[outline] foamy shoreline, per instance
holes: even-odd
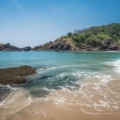
[[[61,89],[59,90],[53,90],[45,89],[51,92],[50,93],[50,94],[45,97],[41,98],[35,98],[31,96],[30,96],[28,92],[22,89],[18,90],[9,97],[4,107],[4,112],[1,108],[0,115],[1,113],[0,117],[1,119],[10,120],[24,120],[22,119],[29,120],[36,120],[40,119],[45,120],[53,120],[51,119],[59,120],[63,119],[64,120],[70,120],[68,119],[75,120],[88,120],[90,119],[95,120],[93,119],[104,120],[108,119],[111,120],[119,120],[120,118],[120,101],[119,103],[120,97],[119,93],[120,91],[120,82],[119,80],[115,80],[109,77],[101,81],[101,77],[96,76],[95,77],[86,79],[82,83],[78,81],[76,84],[80,84],[81,86],[78,90],[66,89],[61,87]]]

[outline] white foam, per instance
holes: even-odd
[[[82,72],[81,71],[77,72],[72,72],[71,75],[78,78],[79,79],[82,77],[84,76],[85,79],[87,79],[87,82],[83,83],[79,80],[76,82],[72,81],[69,82],[79,85],[81,87],[76,90],[76,87],[65,84],[67,85],[65,87],[61,86],[57,86],[62,89],[59,90],[49,89],[47,87],[43,87],[42,89],[50,92],[51,93],[47,95],[47,97],[38,98],[34,99],[29,95],[27,97],[27,101],[23,94],[23,101],[26,100],[26,102],[22,103],[21,101],[19,108],[15,111],[8,112],[8,114],[18,111],[22,109],[23,109],[22,104],[25,107],[29,105],[33,102],[50,102],[52,105],[52,103],[58,106],[59,107],[64,108],[65,105],[79,105],[81,110],[88,114],[104,114],[102,113],[108,114],[112,114],[113,112],[108,110],[114,109],[114,110],[119,112],[120,114],[118,103],[115,98],[120,99],[120,95],[107,86],[107,83],[112,80],[112,76],[111,75],[107,75],[96,72],[90,72],[86,71]],[[16,94],[8,101],[7,100],[8,98],[4,101],[0,107],[8,108],[10,107],[9,104],[14,102],[19,97],[22,95]],[[65,74],[69,75],[69,73],[63,73],[58,76],[63,77],[67,75]],[[45,118],[46,117],[46,113],[43,111],[41,111],[41,112]],[[94,97],[98,95],[99,96],[97,99],[97,96],[95,101],[94,98]],[[111,93],[114,96],[111,100]],[[27,92],[23,90],[22,92],[26,92],[25,97],[26,97]],[[91,80],[94,80],[95,78],[95,82],[91,82]],[[13,89],[9,86],[7,86],[11,89]],[[37,111],[36,114],[39,114]],[[15,91],[16,89],[16,88],[14,89]],[[10,95],[9,98],[11,97]],[[105,107],[105,111],[104,109]]]
[[[107,62],[106,65],[110,67],[114,67],[113,70],[118,73],[120,73],[120,60],[116,60],[112,62]]]

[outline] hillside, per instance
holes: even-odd
[[[101,50],[99,51],[114,50],[120,50],[120,24],[118,23],[113,23],[113,24],[98,26],[96,26],[80,30],[75,30],[75,32],[74,33],[70,32],[66,35],[62,36],[54,41],[55,42],[50,42],[43,45],[36,46],[33,50],[68,50],[85,51],[96,51]]]

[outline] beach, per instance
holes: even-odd
[[[31,65],[34,69],[37,65],[36,74],[28,76],[27,79],[28,79],[27,83],[19,85],[0,85],[0,93],[3,97],[1,98],[0,105],[0,119],[7,120],[90,120],[88,119],[95,120],[107,120],[105,119],[114,120],[120,120],[120,88],[119,71],[120,65],[119,58],[118,54],[120,54],[119,52],[114,53],[112,52],[101,52],[96,54],[96,52],[91,53],[87,52],[80,53],[72,52],[74,53],[65,52],[67,53],[61,52],[62,53],[52,52],[42,52],[38,54],[38,52],[31,52],[32,56],[29,61],[27,65]],[[27,61],[27,57],[30,53],[19,53],[19,57],[22,54],[22,64],[19,59],[17,61],[16,57],[11,61],[10,65],[16,61],[17,65],[23,64]],[[17,56],[17,53],[10,53],[13,55]],[[1,61],[1,67],[3,64],[1,59]],[[100,58],[96,60],[96,57]],[[36,54],[38,56],[35,58]],[[4,68],[8,65],[2,67]],[[49,54],[51,57],[50,59]],[[63,58],[60,57],[63,56]]]

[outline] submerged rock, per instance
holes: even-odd
[[[41,89],[37,90],[35,90],[30,92],[30,94],[34,97],[38,98],[43,97],[47,97],[45,96],[49,94],[49,92],[48,91]]]
[[[12,90],[10,88],[6,87],[1,87],[0,85],[0,102],[4,100],[5,98],[9,96]]]
[[[21,84],[26,82],[27,80],[28,79],[24,78],[24,76],[31,75],[35,74],[36,73],[35,70],[36,69],[34,69],[29,66],[19,66],[21,67],[8,68],[4,69],[0,69],[0,84],[6,85],[7,84]]]

